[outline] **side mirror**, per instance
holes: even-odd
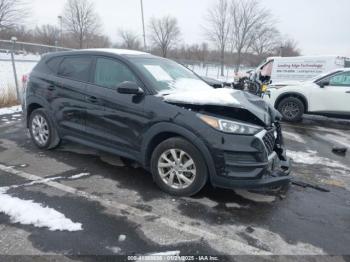
[[[141,95],[145,94],[144,93],[144,92],[135,82],[131,82],[127,81],[118,85],[117,88],[118,93],[123,94]]]
[[[322,81],[317,84],[322,88],[327,87],[325,86],[329,86],[330,82],[328,81]]]

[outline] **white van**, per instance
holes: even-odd
[[[270,57],[265,60],[255,71],[257,77],[263,82],[267,82],[272,81],[270,85],[284,85],[307,80],[311,79],[321,74],[340,68],[350,67],[350,59],[345,57],[335,56],[301,56],[297,57]]]

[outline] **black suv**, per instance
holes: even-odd
[[[261,99],[241,91],[223,88],[214,89],[185,67],[175,62],[142,52],[111,49],[86,50],[48,54],[44,56],[30,74],[27,86],[24,105],[27,125],[34,143],[41,149],[51,149],[57,147],[62,139],[73,141],[136,161],[152,173],[154,180],[161,189],[173,195],[186,196],[196,194],[209,181],[214,187],[229,188],[254,188],[279,186],[289,182],[290,167],[283,145],[282,133],[278,122],[280,114]]]

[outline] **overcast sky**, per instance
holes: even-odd
[[[329,54],[350,56],[350,0],[261,0],[261,4],[272,11],[273,15],[277,18],[278,22],[277,26],[282,33],[288,35],[297,41],[301,51],[305,55]],[[202,27],[205,23],[205,18],[207,11],[215,2],[215,0],[144,0],[145,19],[147,23],[152,16],[158,17],[170,14],[178,18],[182,34],[182,41],[189,44],[196,43],[200,43],[206,40],[204,36]],[[104,28],[104,33],[109,35],[113,41],[117,40],[117,28],[131,29],[141,34],[140,0],[95,0],[94,3],[97,11],[101,18]],[[57,16],[61,14],[66,0],[32,0],[32,7],[34,15],[30,23],[33,25],[50,23],[51,24],[58,24]]]

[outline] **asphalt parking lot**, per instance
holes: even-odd
[[[163,252],[170,254],[182,254],[235,255],[239,254],[314,255],[350,255],[350,152],[345,156],[333,154],[332,149],[335,145],[350,146],[350,122],[319,117],[308,117],[298,124],[284,124],[284,134],[290,156],[295,160],[293,173],[296,179],[329,190],[328,192],[291,185],[288,191],[272,195],[216,189],[207,186],[199,195],[189,198],[175,198],[161,192],[153,183],[150,175],[141,169],[116,157],[74,144],[63,142],[59,148],[53,151],[41,151],[33,146],[23,126],[21,114],[0,115],[0,188],[8,187],[7,195],[24,200],[28,200],[56,210],[75,223],[81,223],[80,231],[54,231],[44,227],[16,222],[8,215],[0,212],[0,255],[23,255],[62,254],[66,256],[75,255],[111,255],[115,254],[142,255]]]

